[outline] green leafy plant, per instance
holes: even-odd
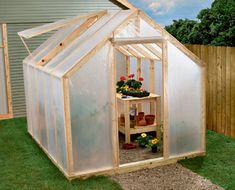
[[[147,145],[146,145],[148,148],[157,147],[159,143],[159,140],[156,138],[149,140]]]
[[[149,142],[152,138],[153,137],[146,134],[147,133],[143,133],[138,137],[137,137],[136,141],[140,147],[146,147],[149,143]]]

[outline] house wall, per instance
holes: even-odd
[[[14,117],[26,116],[25,99],[23,77],[22,60],[27,56],[27,52],[23,46],[22,42],[17,34],[17,32],[40,25],[57,20],[92,11],[108,9],[109,10],[113,10],[126,9],[123,5],[112,0],[89,0],[85,1],[77,0],[70,0],[66,1],[58,0],[44,0],[40,1],[20,0],[10,0],[6,1],[4,0],[0,0],[0,23],[7,23],[8,29],[9,53],[11,84],[12,90],[13,112]],[[32,50],[40,45],[49,35],[43,35],[42,37],[38,37],[34,39],[29,41],[30,49]]]

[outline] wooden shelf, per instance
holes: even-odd
[[[157,130],[157,125],[155,122],[154,124],[145,126],[135,126],[134,128],[130,128],[130,134],[136,134],[155,131]],[[120,125],[119,127],[119,131],[124,134],[125,134],[125,127],[124,125]]]

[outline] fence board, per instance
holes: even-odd
[[[201,45],[186,45],[186,47],[194,53],[207,64],[207,81],[206,98],[207,106],[206,104],[207,112],[207,128],[215,131],[219,133],[227,135],[235,138],[235,48],[233,47],[207,46]]]

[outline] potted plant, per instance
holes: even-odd
[[[158,145],[159,141],[157,138],[156,138],[149,140],[149,141],[147,145],[147,147],[151,148],[152,149],[152,153],[157,153],[158,149]]]
[[[122,93],[124,95],[136,97],[144,97],[149,96],[150,93],[147,91],[141,88],[142,86],[142,81],[144,81],[144,78],[140,76],[138,80],[134,79],[135,74],[131,74],[127,77],[123,76],[120,77],[120,81],[118,81],[116,85],[116,89],[117,93]]]
[[[152,138],[152,136],[148,136],[146,133],[142,133],[139,137],[137,137],[136,141],[140,147],[145,148],[146,148],[146,147],[149,143],[149,142]]]

